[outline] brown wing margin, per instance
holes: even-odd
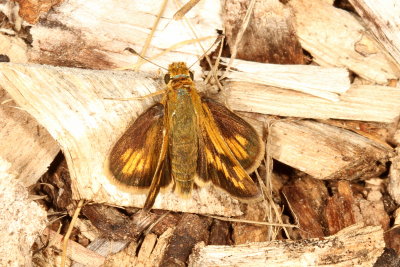
[[[161,154],[163,143],[166,141],[164,137],[164,107],[160,102],[151,107],[138,117],[116,143],[111,151],[108,161],[108,168],[112,175],[111,181],[124,190],[136,193],[142,193],[148,191],[154,179],[157,179],[157,188],[165,187],[171,183],[171,179],[166,161],[166,153]]]

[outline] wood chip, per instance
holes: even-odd
[[[363,227],[360,223],[347,228],[332,236],[327,237],[322,240],[318,239],[312,239],[297,241],[279,241],[255,243],[233,246],[211,246],[197,245],[188,262],[190,267],[205,266],[236,266],[240,265],[263,266],[267,264],[275,266],[319,266],[323,265],[330,266],[355,266],[361,263],[365,266],[372,266],[382,253],[385,246],[383,238],[383,230],[377,226],[371,226]],[[334,250],[334,257],[331,255]]]
[[[267,64],[260,63],[241,60],[235,60],[231,67],[235,68],[227,74],[228,81],[239,82],[245,82],[254,83],[294,90],[326,99],[336,101],[340,101],[340,95],[346,92],[350,87],[349,72],[343,68],[331,68],[309,65],[289,65]],[[224,57],[221,61],[226,64],[229,60]]]
[[[365,21],[365,25],[367,25],[374,35],[377,40],[382,44],[397,63],[397,66],[400,67],[400,20],[398,15],[400,14],[400,7],[398,4],[397,0],[350,0],[350,2],[357,12]]]
[[[290,6],[294,9],[296,20],[296,32],[303,48],[308,51],[312,55],[315,62],[322,66],[332,66],[345,67],[367,80],[382,84],[386,84],[390,80],[399,78],[399,71],[395,66],[388,58],[374,39],[353,15],[346,11],[334,7],[325,1],[315,0],[295,0],[290,2]],[[358,46],[362,46],[364,50],[360,52],[356,50]]]
[[[354,85],[345,93],[341,95],[339,102],[333,102],[304,94],[298,92],[260,85],[256,83],[231,82],[226,84],[225,96],[228,105],[235,110],[244,111],[250,111],[259,113],[283,116],[287,116],[322,119],[338,119],[351,120],[370,121],[392,123],[397,121],[400,113],[400,90],[396,88],[384,86],[362,85]]]
[[[365,179],[377,176],[386,170],[386,164],[392,151],[392,149],[377,142],[350,131],[321,123],[313,121],[278,121],[272,124],[271,133],[271,152],[273,158],[308,174],[317,179],[322,179],[326,180],[335,179],[342,179],[351,180],[360,178]]]

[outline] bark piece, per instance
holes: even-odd
[[[400,20],[398,15],[400,12],[400,7],[396,0],[380,0],[376,1],[366,0],[350,0],[349,2],[353,5],[358,14],[365,20],[365,23],[372,32],[376,39],[385,47],[388,52],[395,60],[399,67],[400,61]]]
[[[184,214],[181,219],[174,231],[167,249],[159,266],[186,266],[186,262],[192,250],[196,243],[201,242],[206,242],[207,244],[209,234],[208,229],[209,226],[207,220],[196,215],[192,214]]]
[[[254,242],[261,242],[270,240],[270,233],[271,227],[263,225],[259,225],[246,223],[235,222],[232,226],[233,230],[232,234],[232,238],[235,244],[242,244]],[[266,203],[262,202],[256,203],[248,203],[243,209],[245,214],[237,218],[251,221],[266,221],[267,216],[266,215],[267,212],[265,207]]]
[[[285,6],[278,0],[268,0],[266,1],[256,1],[249,23],[243,36],[237,46],[237,58],[259,62],[285,64],[303,64],[303,56],[302,49],[298,40],[296,37],[293,25],[294,16],[289,7]],[[229,45],[231,52],[235,46],[238,32],[242,26],[245,15],[248,10],[251,1],[245,0],[225,0],[223,7],[223,16],[226,32],[227,41]]]
[[[386,170],[386,163],[392,150],[386,146],[347,130],[324,124],[312,121],[294,121],[290,122],[281,121],[273,123],[271,130],[271,152],[273,158],[308,174],[317,179],[322,179],[326,180],[335,179],[344,179],[348,180],[369,178],[377,176]]]
[[[383,232],[381,228],[376,226],[371,226],[363,227],[360,225],[353,225],[339,232],[335,235],[327,237],[323,239],[312,239],[297,241],[278,241],[255,243],[243,245],[231,246],[204,246],[204,244],[197,245],[193,253],[190,257],[189,264],[190,267],[204,266],[235,266],[240,265],[263,266],[267,265],[279,266],[355,266],[361,263],[365,266],[372,266],[382,253],[385,246],[383,239]]]
[[[260,84],[294,90],[326,99],[334,101],[339,101],[340,94],[345,93],[350,87],[349,72],[343,68],[329,68],[310,65],[289,65],[265,64],[241,60],[235,60],[231,67],[233,68],[227,75],[228,81],[238,82],[247,82]],[[227,63],[228,59],[223,58],[222,63]]]
[[[399,70],[388,58],[373,38],[354,16],[348,12],[334,7],[325,1],[313,0],[297,0],[289,2],[294,11],[296,20],[295,27],[301,44],[304,49],[311,53],[315,62],[322,66],[331,66],[346,67],[363,78],[381,84],[385,84],[390,80],[399,78]],[[361,46],[365,49],[362,51],[357,51],[357,46]]]
[[[385,248],[384,251],[385,252],[381,255],[373,266],[376,267],[396,267],[400,265],[400,258],[396,252],[392,249]]]
[[[282,191],[285,200],[286,198],[289,208],[300,225],[299,233],[302,238],[324,237],[325,235],[324,231],[325,223],[322,216],[322,212],[325,207],[325,202],[328,197],[327,189],[323,182],[309,177],[305,177],[294,180],[293,184],[283,186]]]
[[[40,122],[61,145],[71,174],[73,199],[89,199],[95,202],[113,204],[124,206],[142,207],[146,197],[146,194],[134,194],[122,191],[110,182],[107,177],[109,173],[105,162],[113,145],[122,134],[130,123],[146,108],[155,103],[153,99],[125,101],[103,99],[112,98],[131,97],[148,94],[156,91],[159,85],[149,78],[137,73],[128,72],[96,71],[33,65],[21,65],[3,62],[0,66],[0,86],[4,87],[17,103]],[[170,192],[162,193],[157,197],[154,208],[199,213],[215,214],[229,216],[237,216],[241,214],[237,200],[231,198],[228,194],[209,186],[193,191],[193,197],[184,201],[179,197]]]
[[[227,103],[236,110],[241,111],[252,111],[265,114],[320,119],[338,119],[381,122],[392,123],[397,121],[400,111],[400,91],[396,88],[384,86],[364,85],[354,85],[345,93],[340,96],[340,102],[335,102],[327,101],[323,99],[297,92],[261,85],[256,83],[236,82],[228,82],[225,87],[225,94]]]
[[[23,0],[19,0],[15,1],[18,2],[20,6],[19,14],[23,19],[32,24],[35,24],[38,20],[40,15],[47,12],[54,6],[63,1],[61,0],[43,0],[39,1]]]
[[[145,213],[140,211],[133,215],[131,219],[127,216],[118,211],[117,209],[112,207],[108,207],[104,205],[87,205],[82,208],[82,214],[86,216],[92,223],[102,234],[104,237],[116,240],[120,240],[127,239],[136,240],[145,229],[149,227],[152,223],[156,221],[158,216],[155,214],[149,213]]]
[[[2,234],[0,236],[0,266],[31,266],[32,262],[31,258],[32,254],[31,248],[34,241],[46,226],[47,220],[45,211],[36,203],[29,199],[27,189],[23,186],[21,182],[15,179],[15,175],[11,172],[11,164],[0,157],[0,194],[1,198],[0,205],[0,230]]]
[[[356,223],[356,219],[353,210],[353,206],[355,205],[350,185],[348,181],[338,181],[338,192],[328,199],[324,212],[325,220],[327,224],[327,230],[330,236],[331,235],[335,234],[344,228]]]
[[[212,245],[229,245],[232,243],[230,239],[230,232],[229,230],[230,226],[229,222],[223,221],[216,219],[214,219],[210,230],[209,244]]]

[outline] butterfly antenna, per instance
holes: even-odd
[[[218,36],[212,45],[204,52],[202,56],[197,59],[192,65],[190,65],[189,69],[190,69],[198,62],[212,49],[216,43],[217,43],[222,39],[223,35],[224,34],[219,34]]]
[[[128,47],[124,49],[124,50],[128,51],[133,54],[148,62],[149,63],[153,64],[154,65],[167,71],[168,71],[168,69],[155,63],[144,57],[134,50],[133,48]]]

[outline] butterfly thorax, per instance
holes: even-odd
[[[176,70],[171,71],[170,75],[171,80],[168,85],[165,104],[167,112],[168,128],[168,138],[169,142],[168,153],[171,169],[171,174],[175,182],[175,191],[181,195],[185,196],[189,196],[193,187],[194,179],[197,170],[198,150],[198,125],[197,116],[193,102],[193,97],[198,97],[194,84],[189,75],[186,69]]]

